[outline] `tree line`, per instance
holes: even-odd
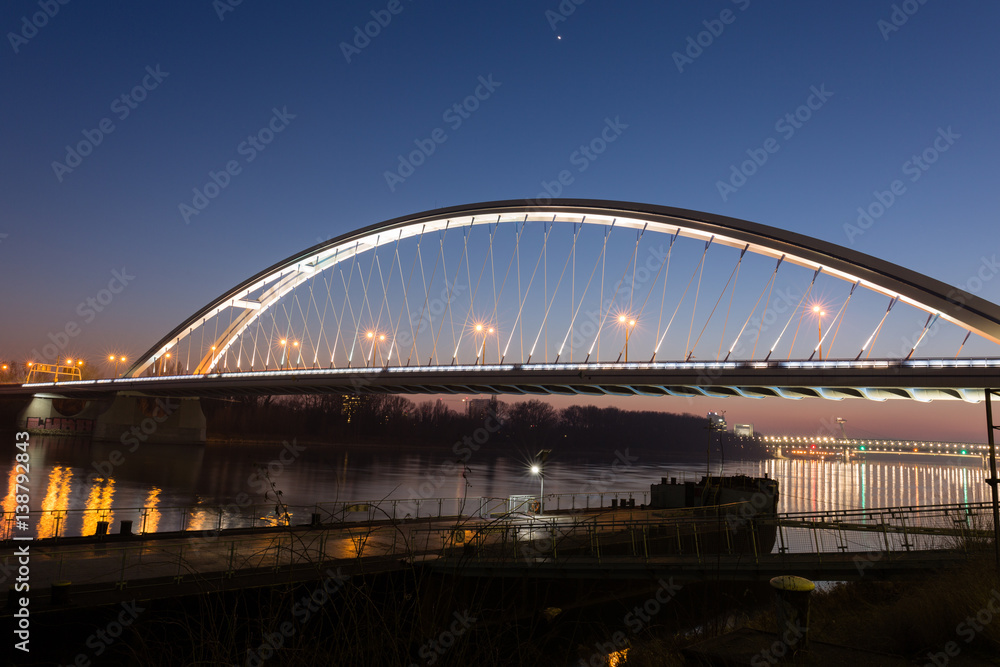
[[[683,454],[702,457],[709,446],[717,457],[723,447],[726,456],[745,458],[764,455],[757,438],[739,438],[729,433],[710,432],[705,416],[580,405],[558,409],[539,399],[509,403],[495,398],[466,403],[464,411],[455,410],[439,398],[415,402],[403,396],[385,394],[325,395],[301,396],[239,396],[226,399],[202,399],[210,436],[223,439],[284,438],[298,437],[333,443],[380,443],[450,447],[486,424],[491,433],[490,444],[517,445],[519,449],[564,448],[583,451],[601,451],[625,448],[648,455]]]

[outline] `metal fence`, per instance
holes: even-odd
[[[992,533],[991,508],[988,503],[810,513],[753,514],[746,503],[663,512],[653,516],[649,511],[624,509],[587,512],[585,498],[562,497],[567,504],[583,503],[583,511],[536,515],[508,511],[509,499],[475,499],[474,513],[448,516],[443,498],[436,516],[419,520],[405,519],[333,523],[311,528],[286,528],[241,535],[211,532],[182,534],[171,538],[132,542],[110,538],[97,544],[68,543],[32,553],[33,588],[70,578],[76,583],[106,588],[144,585],[158,577],[178,584],[194,580],[222,579],[261,570],[281,572],[310,567],[349,566],[359,568],[414,563],[430,559],[443,566],[482,563],[514,568],[580,563],[627,568],[656,562],[679,568],[716,563],[726,558],[732,571],[778,561],[791,563],[799,555],[811,555],[813,562],[862,571],[870,563],[886,564],[926,549],[948,549],[941,554],[967,550]],[[373,509],[326,503],[329,515],[371,517]],[[5,554],[3,572],[8,572],[15,554]]]
[[[10,540],[15,534],[40,539],[96,535],[99,531],[118,532],[125,526],[133,533],[142,534],[187,531],[218,531],[241,528],[255,529],[309,523],[329,524],[334,523],[390,521],[451,517],[458,519],[477,517],[488,518],[512,511],[531,512],[530,501],[511,509],[509,497],[468,497],[464,498],[429,498],[358,500],[315,503],[311,505],[257,504],[239,505],[235,503],[216,505],[124,507],[34,510],[27,517],[4,511],[0,523],[0,541]],[[648,491],[608,491],[599,493],[547,494],[538,501],[547,510],[586,510],[606,507],[611,503],[632,500],[641,505],[648,501]],[[18,521],[26,522],[29,529],[18,528]]]

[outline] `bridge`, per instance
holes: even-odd
[[[989,455],[989,445],[980,443],[858,438],[840,438],[825,436],[775,436],[761,437],[765,450],[769,455],[779,458],[799,458],[846,461],[869,458],[932,457],[943,456],[958,459],[982,460]]]
[[[996,373],[995,345],[1000,342],[1000,307],[918,273],[833,244],[746,221],[655,205],[584,200],[555,200],[549,203],[495,202],[436,210],[374,224],[306,249],[254,275],[202,307],[135,360],[121,380],[98,386],[104,392],[139,386],[122,383],[152,377],[143,390],[167,390],[181,378],[205,377],[233,387],[265,377],[282,391],[303,370],[347,370],[364,377],[377,368],[399,378],[409,373],[446,378],[443,386],[490,374],[494,392],[540,382],[527,375],[585,371],[660,378],[672,385],[738,387],[742,384],[769,388],[813,385],[817,390],[787,396],[980,400]],[[60,379],[41,373],[23,389],[36,391]],[[59,382],[61,391],[75,391],[80,383]],[[939,352],[922,358],[917,351],[932,346]],[[972,358],[958,358],[963,349],[977,348]],[[867,386],[901,391],[865,393]],[[909,335],[900,348],[899,330]]]
[[[54,398],[104,400],[102,409],[119,426],[135,421],[134,397],[198,397],[252,393],[452,393],[827,398],[982,401],[999,382],[1000,306],[905,268],[833,244],[756,223],[682,209],[615,201],[553,200],[492,202],[430,211],[371,225],[303,250],[255,274],[200,308],[138,357],[121,377],[66,381],[77,369],[39,365],[24,384],[0,387],[0,394],[42,397],[30,411],[37,419],[57,417],[46,405]]]

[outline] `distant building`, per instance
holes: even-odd
[[[359,409],[361,404],[361,397],[357,395],[346,395],[342,397],[341,414],[345,416],[347,423],[351,423],[353,418]]]
[[[753,437],[754,433],[754,429],[752,424],[734,424],[733,432],[735,436],[749,437]]]
[[[708,412],[709,425],[711,429],[722,431],[726,430],[727,426],[724,416],[714,412]]]
[[[467,416],[478,420],[485,419],[492,414],[495,414],[497,409],[497,401],[496,397],[481,399],[470,399],[466,401]]]

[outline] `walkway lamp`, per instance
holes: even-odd
[[[281,339],[280,344],[282,347],[282,355],[281,370],[285,369],[287,363],[292,355],[297,349],[299,345],[299,341],[289,341],[286,339]]]
[[[114,373],[113,377],[116,378],[118,377],[118,373],[119,363],[123,363],[126,361],[126,357],[122,356],[118,356],[111,354],[113,355],[109,355],[109,363],[112,362],[114,363]]]
[[[623,314],[619,316],[618,321],[620,325],[625,326],[625,335],[624,358],[625,363],[628,363],[628,343],[631,331],[633,330],[636,324],[636,320]]]
[[[812,309],[813,313],[817,316],[818,336],[818,344],[817,349],[819,362],[823,360],[822,351],[822,317],[826,314],[819,305],[815,305]]]
[[[534,475],[538,475],[540,482],[539,507],[539,513],[544,513],[544,466],[551,451],[548,449],[543,449],[538,452],[530,468],[530,472]]]
[[[372,330],[366,331],[366,338],[372,343],[371,362],[371,366],[374,367],[375,363],[377,348],[378,343],[386,341],[386,334]],[[367,362],[365,366],[368,366]]]
[[[476,364],[480,364],[480,358],[485,365],[485,350],[487,337],[495,333],[495,329],[491,326],[487,326],[481,323],[476,323],[474,327],[476,334],[482,336],[482,342],[481,349],[479,349],[477,353]]]

